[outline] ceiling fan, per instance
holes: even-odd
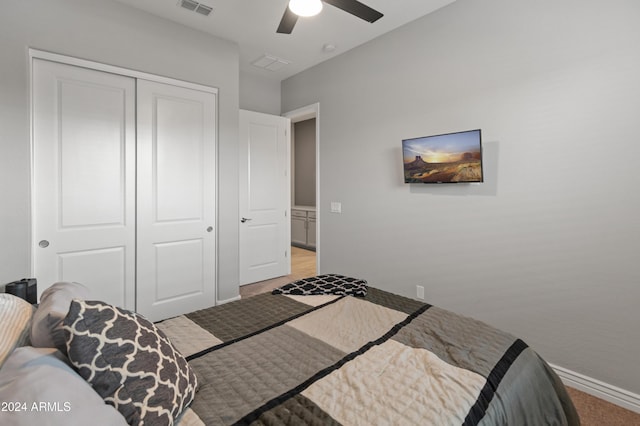
[[[299,16],[313,16],[321,11],[323,2],[329,4],[366,21],[372,23],[383,17],[383,14],[375,10],[356,0],[290,0],[288,7],[286,8],[276,33],[291,34]]]

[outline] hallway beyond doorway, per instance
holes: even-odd
[[[272,279],[249,284],[240,287],[240,295],[243,298],[270,291],[288,283],[299,279],[316,275],[316,252],[292,246],[291,249],[291,273],[292,274]]]

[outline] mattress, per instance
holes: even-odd
[[[274,425],[579,425],[579,419],[562,383],[543,359],[522,340],[476,320],[427,304],[370,287],[365,297],[319,295],[299,296],[264,294],[183,315],[157,324],[186,358],[197,373],[199,388],[192,404],[180,421],[181,426],[241,424]]]

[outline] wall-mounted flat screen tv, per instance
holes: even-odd
[[[405,183],[462,183],[483,182],[482,152],[481,139],[481,129],[472,130],[403,140],[403,162]]]

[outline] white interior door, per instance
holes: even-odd
[[[93,298],[129,309],[135,308],[135,79],[42,60],[34,59],[32,79],[33,135],[33,202],[32,206],[33,234],[33,272],[38,281],[39,297],[43,290],[57,281],[78,281],[89,287]]]
[[[216,94],[154,82],[137,80],[138,127],[137,266],[137,311],[154,321],[215,305],[215,180]]]
[[[290,262],[290,188],[289,171],[290,167],[289,138],[288,129],[291,121],[287,118],[240,110],[240,144],[239,149],[240,165],[239,169],[240,205],[240,284],[242,285],[289,274],[291,269]]]

